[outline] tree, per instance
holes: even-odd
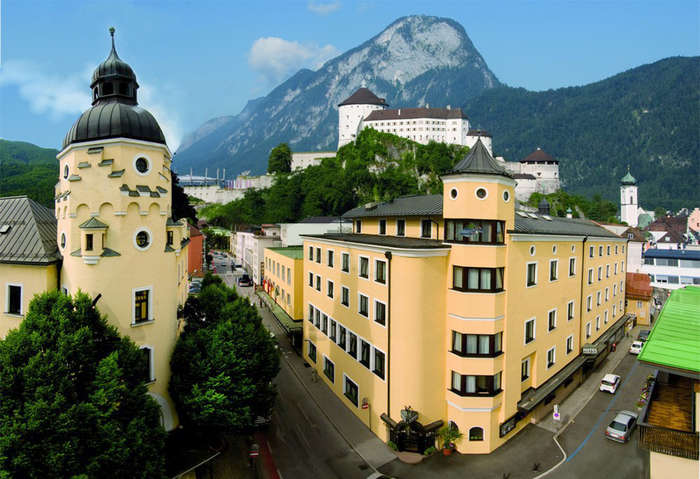
[[[46,478],[87,477],[113,478],[132,477],[152,478],[164,476],[165,432],[160,424],[159,406],[147,393],[145,382],[147,367],[142,351],[129,339],[121,337],[101,316],[87,295],[79,293],[73,298],[54,291],[37,296],[30,304],[29,311],[18,330],[11,331],[4,340],[0,340],[0,477],[37,477]]]
[[[177,221],[182,218],[186,218],[193,224],[197,224],[196,210],[190,205],[189,198],[184,192],[184,189],[179,184],[179,179],[177,174],[171,170],[172,200],[172,212],[173,220]]]
[[[289,173],[291,170],[291,163],[292,153],[289,147],[286,143],[281,143],[271,150],[268,161],[268,173]]]
[[[664,207],[660,206],[659,206],[655,208],[654,211],[655,218],[662,218],[666,216],[666,210]]]
[[[271,382],[279,370],[279,355],[274,342],[264,327],[256,310],[246,298],[238,297],[234,290],[217,281],[205,279],[199,298],[189,298],[185,307],[186,328],[177,341],[171,361],[172,374],[169,389],[177,408],[184,427],[203,435],[240,432],[251,428],[258,416],[269,417],[276,393]]]

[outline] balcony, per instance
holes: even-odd
[[[695,381],[681,376],[669,375],[668,382],[655,381],[650,392],[650,401],[641,416],[643,420],[639,423],[639,447],[651,451],[689,459],[698,460],[699,435],[694,430],[693,419],[692,402],[693,390]],[[660,372],[659,379],[663,378],[664,374]]]

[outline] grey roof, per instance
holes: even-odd
[[[389,106],[384,99],[378,97],[366,87],[361,87],[356,91],[349,97],[338,105],[339,106],[359,104],[360,105],[368,104],[373,105],[380,105]]]
[[[348,221],[336,216],[314,216],[312,217],[308,217],[303,219],[299,221],[299,223],[310,224],[319,224],[334,223],[344,222]]]
[[[492,156],[479,138],[466,157],[456,164],[451,173],[455,174],[466,173],[493,175],[503,176],[509,178],[514,177],[496,160]]]
[[[419,108],[406,108],[386,110],[376,110],[371,112],[363,121],[373,121],[413,119],[423,118],[440,119],[468,119],[465,113],[462,112],[461,108],[452,109],[448,108],[428,108],[423,107]]]
[[[514,229],[509,232],[514,233],[539,234],[591,236],[617,238],[621,237],[604,228],[593,221],[585,219],[552,217],[539,214],[529,214],[516,211]]]
[[[109,227],[105,224],[94,217],[93,217],[79,225],[79,228],[84,229],[104,229]]]
[[[399,197],[391,201],[379,203],[373,203],[355,208],[343,214],[343,218],[379,217],[388,216],[442,216],[443,197],[440,193],[434,195],[419,195]]]
[[[535,151],[520,161],[522,163],[553,163],[557,164],[560,162],[540,148],[538,147]]]
[[[524,179],[535,180],[536,178],[534,175],[530,174],[518,173],[513,174],[513,176],[514,179]]]
[[[435,240],[409,237],[402,237],[379,235],[358,234],[346,233],[325,233],[327,234],[309,235],[301,235],[307,238],[316,238],[355,243],[359,243],[377,246],[393,248],[420,249],[450,248],[450,245],[446,244],[439,240]]]
[[[0,263],[41,264],[49,264],[59,261],[61,257],[57,245],[57,222],[51,210],[24,196],[16,196],[12,197],[0,198],[0,231],[5,224],[10,227],[6,233],[0,233]]]
[[[648,249],[643,253],[643,257],[647,258],[666,258],[685,259],[689,259],[700,260],[700,251],[696,250],[662,249]]]

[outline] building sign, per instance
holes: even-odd
[[[518,414],[516,414],[506,421],[500,425],[499,430],[499,437],[503,437],[513,430],[517,424],[517,422],[520,418]]]
[[[585,344],[582,349],[582,350],[583,355],[596,355],[598,354],[598,350],[597,346],[590,344]]]

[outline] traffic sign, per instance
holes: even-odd
[[[553,415],[553,419],[557,421],[561,420],[560,414],[559,411],[559,405],[554,404]]]

